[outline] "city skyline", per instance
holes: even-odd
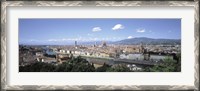
[[[181,19],[19,19],[19,43],[22,44],[37,44],[35,45],[42,44],[73,44],[75,40],[76,41],[82,42],[101,41],[116,41],[138,37],[145,37],[159,39],[181,39]]]

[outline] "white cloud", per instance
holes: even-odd
[[[99,39],[97,38],[92,39],[95,40],[95,41]]]
[[[137,29],[136,31],[140,33],[146,32],[145,31],[145,29]]]
[[[126,28],[121,24],[117,24],[111,29],[114,30],[118,30]]]
[[[66,41],[68,39],[63,38],[62,41]]]
[[[95,27],[91,30],[94,32],[98,32],[102,30],[100,27]]]
[[[123,38],[119,37],[116,39],[120,40]]]
[[[54,39],[48,39],[47,42],[67,42],[80,41],[84,42],[85,41],[100,41],[105,40],[103,41],[115,40],[119,40],[123,38],[117,37],[107,37],[101,38],[93,37],[89,37],[85,38],[87,37],[83,37],[79,36],[81,37],[72,38],[68,38]],[[132,37],[132,36],[131,35],[131,37]]]
[[[32,39],[29,41],[34,42],[38,40]]]
[[[61,39],[50,39],[46,41],[53,42],[60,42],[65,41],[74,40],[76,39],[68,39],[65,38]]]
[[[89,36],[93,36],[93,34],[88,33],[87,35]]]
[[[76,38],[69,38],[55,39],[50,39],[46,41],[53,42],[60,42],[73,41],[91,41],[98,40],[98,38],[87,38],[80,37]]]
[[[47,41],[53,42],[54,41],[58,41],[58,39],[50,39]]]
[[[132,36],[128,36],[128,39],[134,38]]]

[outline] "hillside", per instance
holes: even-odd
[[[150,44],[154,45],[161,44],[166,44],[164,45],[169,44],[170,45],[179,44],[180,45],[181,44],[181,40],[179,39],[157,39],[142,37],[137,37],[139,38],[134,38],[121,40],[119,41],[113,42],[113,44],[128,44],[126,45],[131,44],[142,44],[140,43],[146,44]]]

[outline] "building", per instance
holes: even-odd
[[[144,60],[144,58],[143,54],[122,54],[118,57],[120,57],[120,59],[126,59],[139,60]]]
[[[38,63],[39,62],[50,63],[56,63],[56,59],[54,58],[45,57],[43,58],[37,58]]]
[[[105,41],[102,41],[101,47],[103,48],[107,47],[107,45]]]
[[[37,52],[35,53],[37,57],[41,57],[45,55],[41,52]]]
[[[142,67],[137,66],[134,64],[128,64],[127,67],[132,71],[142,71]]]
[[[77,41],[75,41],[75,45],[73,46],[77,47]]]
[[[47,49],[45,53],[50,56],[55,55],[57,54],[52,50],[54,49]]]
[[[56,61],[61,63],[64,62],[65,62],[73,57],[73,54],[57,54],[56,57]]]

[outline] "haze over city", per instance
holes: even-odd
[[[19,42],[20,44],[41,45],[52,45],[59,44],[57,45],[68,44],[74,44],[74,41],[83,42],[105,41],[117,41],[139,37],[143,37],[159,39],[181,39],[181,20],[179,19],[19,19]]]

